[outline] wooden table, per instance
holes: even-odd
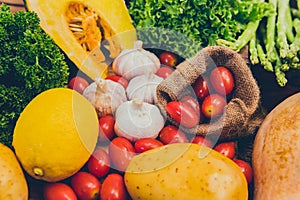
[[[0,2],[4,3],[10,6],[11,7],[11,11],[14,12],[21,11],[25,11],[24,3],[23,0],[0,0]]]

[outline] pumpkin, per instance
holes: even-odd
[[[136,39],[136,33],[126,6],[123,0],[63,0],[59,1],[37,0],[25,0],[27,10],[36,12],[41,21],[40,24],[44,31],[51,36],[56,43],[65,53],[74,64],[84,73],[94,80],[97,77],[105,77],[107,73],[107,68],[111,59],[117,57],[123,49],[132,48],[133,44]]]

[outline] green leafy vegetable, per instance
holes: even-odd
[[[3,3],[0,7],[0,41],[1,45],[0,52],[0,136],[0,142],[11,146],[13,130],[17,119],[22,111],[32,98],[46,89],[57,87],[65,87],[68,81],[69,69],[66,63],[64,55],[51,38],[43,31],[39,25],[39,18],[34,12],[19,12],[12,14],[9,7]]]
[[[164,47],[183,56],[187,57],[198,51],[202,47],[216,44],[216,40],[220,38],[233,43],[246,27],[248,23],[254,21],[262,19],[267,13],[270,6],[266,3],[258,3],[251,0],[164,0],[136,0],[129,2],[128,8],[134,24],[137,29],[138,36],[146,45],[148,44],[154,47]]]

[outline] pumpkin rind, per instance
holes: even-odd
[[[136,39],[136,32],[131,22],[131,18],[123,0],[77,0],[73,1],[69,0],[54,1],[40,0],[26,0],[27,10],[36,12],[41,20],[40,24],[44,31],[51,36],[56,43],[66,54],[69,58],[80,70],[93,79],[97,77],[105,77],[107,73],[108,60],[117,56],[122,49],[133,48],[133,43]],[[69,5],[74,2],[76,3],[83,4],[94,10],[103,22],[100,27],[104,30],[104,39],[107,40],[111,47],[108,55],[100,50],[100,46],[89,52],[84,50],[74,36],[67,23],[65,14]]]

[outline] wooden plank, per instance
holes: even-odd
[[[0,2],[1,2],[12,5],[24,5],[24,4],[23,0],[1,0]]]
[[[1,0],[0,3],[0,4],[4,3],[8,5],[9,7],[10,5],[11,12],[14,13],[20,11],[26,11],[26,9],[25,9],[23,1],[19,0]]]

